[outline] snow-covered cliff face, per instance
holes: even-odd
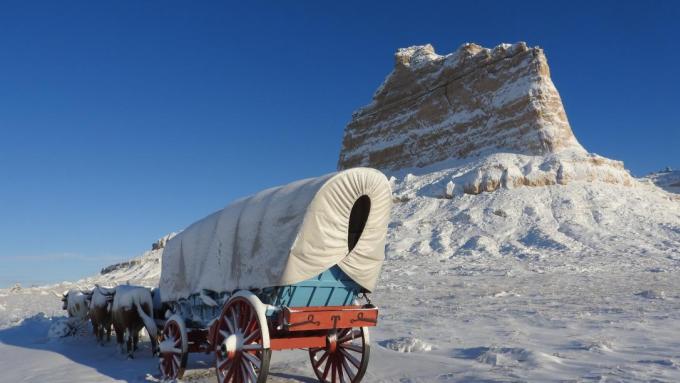
[[[513,45],[505,44],[489,49],[473,44],[465,44],[453,53],[442,56],[435,53],[432,45],[418,46],[401,49],[395,54],[395,67],[374,95],[370,104],[354,113],[353,118],[346,128],[339,163],[340,168],[365,165],[387,170],[424,166],[451,158],[462,158],[494,151],[505,151],[531,155],[539,155],[557,152],[564,149],[584,151],[572,133],[559,95],[551,80],[545,55],[540,48],[528,48],[524,42]]]
[[[540,48],[528,48],[524,42],[511,45],[505,44],[489,49],[467,43],[453,53],[442,56],[435,53],[432,45],[416,46],[399,50],[395,57],[395,67],[374,95],[370,104],[356,112],[346,128],[338,166],[342,169],[357,166],[375,167],[392,174],[408,171],[417,174],[458,165],[466,161],[476,165],[466,167],[467,171],[453,176],[451,191],[472,194],[506,188],[563,184],[575,181],[599,181],[631,186],[633,180],[620,161],[614,161],[587,152],[578,142],[571,129],[558,92],[551,80],[545,55]]]

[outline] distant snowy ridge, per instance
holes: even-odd
[[[680,194],[680,170],[672,170],[670,167],[665,169],[648,175],[644,177],[644,180],[647,180],[653,183],[659,187],[669,192],[673,193]]]
[[[105,267],[101,270],[100,274],[103,275],[109,274],[115,271],[119,271],[124,274],[137,269],[137,266],[143,266],[148,263],[160,264],[160,256],[168,240],[175,236],[177,233],[173,232],[162,237],[156,241],[151,246],[152,250],[139,257]]]

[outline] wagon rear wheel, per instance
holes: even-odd
[[[186,369],[188,354],[188,345],[187,334],[184,322],[181,317],[174,315],[167,320],[161,333],[159,341],[160,356],[159,364],[162,380],[174,380],[182,377]]]
[[[366,371],[368,364],[370,352],[369,335],[368,328],[363,327],[359,328],[349,328],[336,330],[332,330],[327,337],[327,343],[326,347],[320,348],[311,348],[309,351],[310,359],[315,373],[320,382],[325,383],[346,382],[357,383],[361,381]]]
[[[215,348],[217,377],[218,383],[232,382],[237,383],[263,383],[267,380],[271,350],[264,347],[263,334],[262,330],[266,323],[262,323],[253,305],[243,297],[234,297],[226,303],[218,320],[214,342]]]

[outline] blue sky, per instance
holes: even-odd
[[[393,67],[393,53],[400,47],[431,42],[439,53],[448,53],[467,41],[493,47],[502,42],[524,41],[544,48],[576,136],[589,151],[623,161],[636,176],[667,166],[680,167],[680,118],[678,113],[680,82],[680,7],[677,2],[523,2],[515,5],[504,1],[454,2],[304,2],[284,3],[141,1],[7,1],[0,4],[0,287],[14,282],[41,283],[77,278],[94,273],[107,264],[140,254],[158,237],[181,228],[223,206],[236,197],[296,179],[323,174],[335,169],[343,129],[354,110],[370,101],[371,94]]]

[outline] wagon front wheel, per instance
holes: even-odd
[[[359,328],[352,328],[333,330],[328,334],[326,347],[318,348],[310,348],[309,353],[312,366],[317,377],[320,382],[325,383],[346,382],[357,383],[361,381],[366,371],[368,364],[370,352],[370,345],[368,328],[363,327]]]
[[[160,335],[159,343],[160,355],[159,366],[163,382],[164,381],[180,379],[183,375],[187,364],[188,348],[187,334],[184,322],[181,318],[175,315],[169,318],[166,322]]]
[[[214,342],[215,348],[217,377],[218,383],[232,382],[237,383],[263,383],[267,380],[271,350],[264,347],[262,327],[268,325],[262,322],[251,302],[243,297],[236,297],[226,303],[218,320]]]

